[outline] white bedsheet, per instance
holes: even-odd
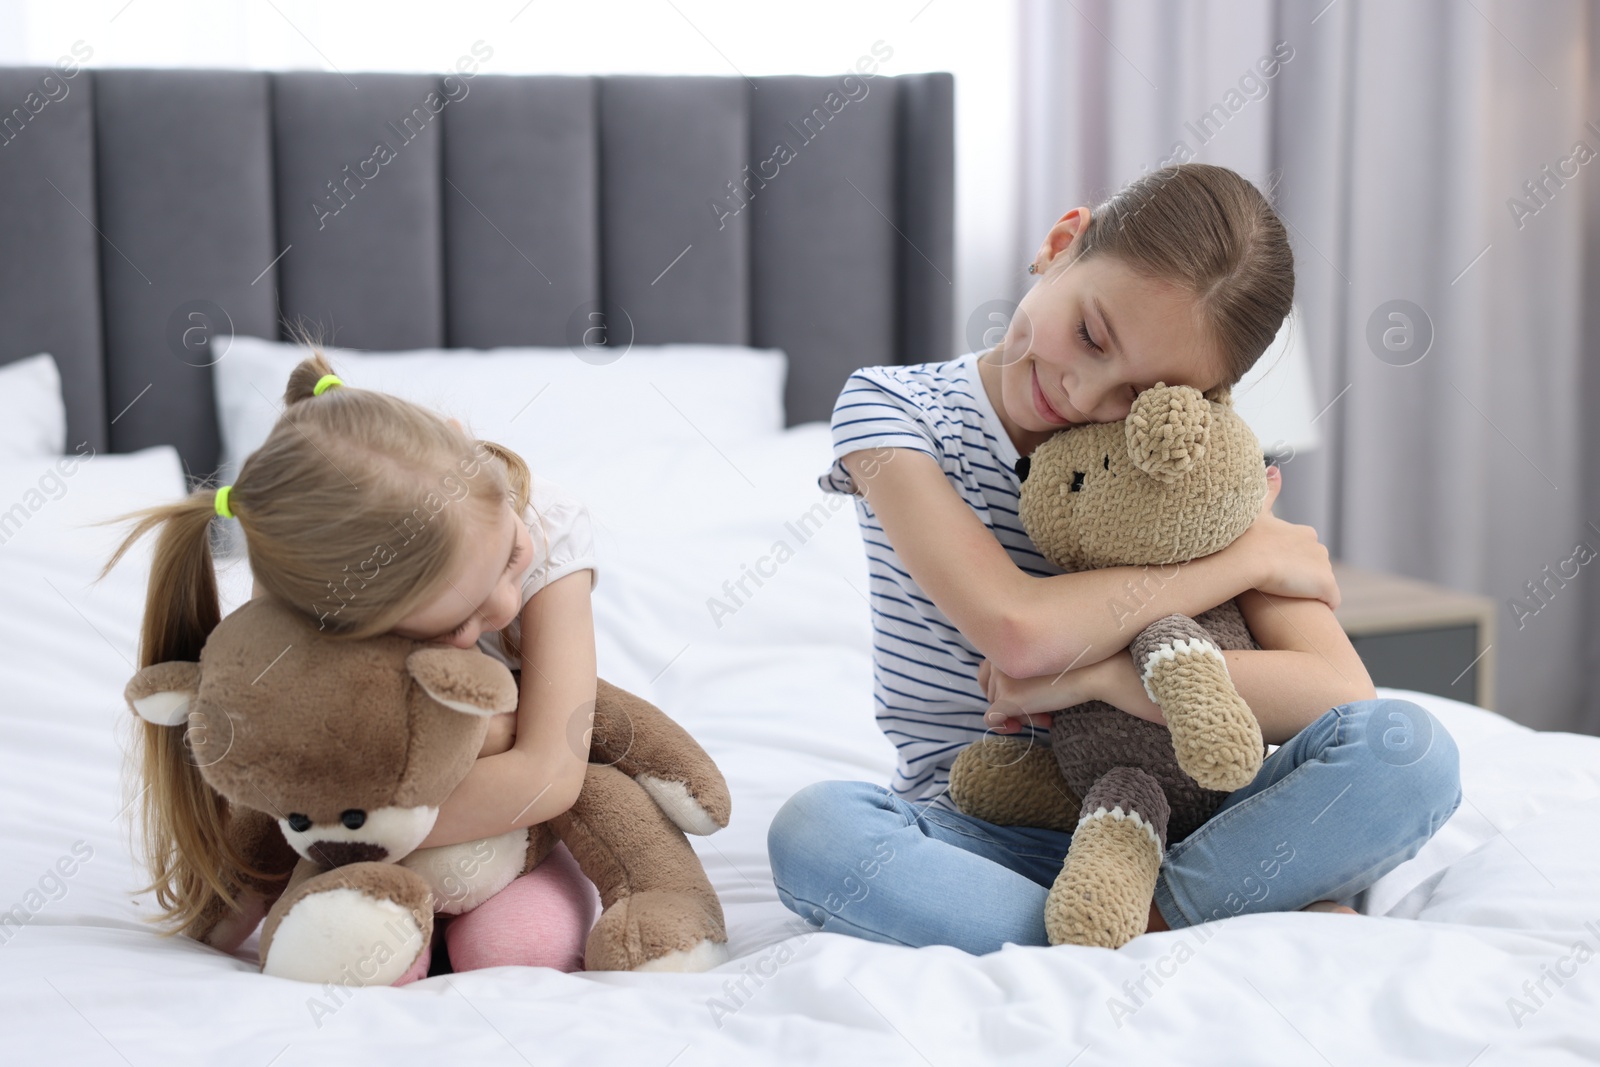
[[[1275,913],[1141,938],[1121,951],[1008,947],[984,958],[945,948],[911,950],[812,932],[777,902],[763,845],[772,812],[801,785],[826,777],[887,781],[892,751],[872,723],[865,573],[852,507],[813,488],[828,459],[827,431],[814,424],[732,450],[706,446],[645,456],[581,456],[535,465],[587,497],[598,519],[603,574],[596,592],[601,673],[674,713],[720,762],[736,799],[731,827],[695,844],[726,907],[734,961],[702,975],[578,974],[507,968],[346,995],[259,975],[254,962],[151,933],[129,853],[119,770],[131,723],[119,694],[131,671],[144,574],[140,556],[95,589],[85,588],[110,534],[65,527],[176,487],[178,466],[170,451],[138,459],[136,472],[90,463],[0,551],[0,783],[6,847],[0,862],[0,909],[20,905],[29,921],[19,930],[0,925],[0,1063],[291,1064],[335,1063],[834,1064],[1370,1063],[1511,1064],[1600,1061],[1600,894],[1600,739],[1529,731],[1480,708],[1411,693],[1445,722],[1461,746],[1466,804],[1421,854],[1383,879],[1364,901],[1371,918]],[[242,566],[222,565],[230,604],[249,587]],[[0,488],[16,500],[28,478],[14,473]],[[1144,977],[1147,996],[1123,988]]]

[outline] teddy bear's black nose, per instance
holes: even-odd
[[[344,827],[353,830],[361,828],[366,820],[366,813],[359,809],[348,809],[341,814],[341,822]]]
[[[287,818],[290,828],[296,832],[302,833],[309,829],[312,825],[312,820],[306,815],[299,813],[290,813]]]
[[[1031,457],[1023,456],[1016,461],[1014,468],[1016,474],[1018,478],[1019,482],[1025,482],[1028,476],[1031,465]]]
[[[1069,489],[1070,492],[1077,492],[1082,490],[1085,478],[1085,472],[1074,472],[1073,479]]]

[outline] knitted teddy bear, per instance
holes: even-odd
[[[699,971],[727,960],[721,905],[683,831],[705,835],[727,825],[732,802],[715,764],[684,730],[653,705],[600,679],[591,735],[578,727],[588,716],[575,716],[572,740],[590,758],[584,785],[573,808],[549,822],[475,842],[417,849],[435,823],[440,805],[471,767],[483,743],[490,714],[515,710],[519,691],[509,669],[477,650],[432,645],[394,636],[337,639],[270,596],[257,596],[220,621],[205,643],[199,662],[165,662],[139,670],[124,693],[135,713],[152,723],[185,728],[183,742],[206,785],[226,800],[228,840],[254,870],[228,872],[236,907],[215,900],[192,935],[231,952],[265,919],[259,941],[263,972],[313,982],[386,985],[425,968],[434,915],[468,912],[543,860],[560,838],[599,891],[604,910],[586,941],[587,969]]]
[[[1053,713],[1049,752],[1022,737],[990,736],[966,748],[951,767],[950,794],[962,811],[998,824],[1046,826],[1074,833],[1069,852],[1046,903],[1046,926],[1051,943],[1119,947],[1144,931],[1164,848],[1202,825],[1228,793],[1252,781],[1265,754],[1258,723],[1231,683],[1221,650],[1257,647],[1234,600],[1192,618],[1175,613],[1150,623],[1128,647],[1150,697],[1162,710],[1167,726],[1139,719],[1097,700]],[[1140,394],[1124,422],[1086,425],[1058,432],[1017,464],[1022,483],[1019,517],[1039,552],[1066,571],[1133,565],[1152,567],[1143,586],[1148,595],[1177,574],[1174,566],[1217,551],[1241,535],[1257,517],[1267,489],[1262,449],[1224,390],[1211,394],[1160,383]]]

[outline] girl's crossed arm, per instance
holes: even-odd
[[[1172,577],[1163,568],[1118,567],[1036,578],[1018,568],[998,540],[954,490],[934,458],[912,449],[882,449],[849,453],[841,461],[875,511],[892,546],[916,582],[965,637],[1008,676],[1026,678],[1094,664],[1123,650],[1146,624],[1171,613],[1197,614],[1253,588],[1288,597],[1314,597],[1336,607],[1338,594],[1327,551],[1312,528],[1289,523],[1270,514],[1281,480],[1274,472],[1260,516],[1247,532],[1226,549],[1183,565]]]
[[[515,741],[508,750],[478,759],[440,808],[436,824],[420,847],[453,844],[498,835],[508,830],[540,824],[570,809],[584,782],[596,692],[596,658],[590,591],[592,574],[586,568],[563,576],[531,596],[520,615],[523,650]]]
[[[1352,701],[1371,699],[1377,695],[1362,661],[1330,609],[1321,601],[1273,596],[1252,590],[1237,597],[1240,611],[1261,649],[1223,652],[1233,684],[1259,722],[1265,742],[1282,744],[1329,709]],[[1047,727],[1051,712],[1095,698],[1150,722],[1165,723],[1160,707],[1149,699],[1132,656],[1121,654],[1087,667],[1045,676],[1018,679],[999,674],[987,663],[979,677],[994,704],[988,719],[998,734],[1017,733],[1023,717]]]

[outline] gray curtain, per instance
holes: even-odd
[[[1590,354],[1600,337],[1600,308],[1591,297],[1600,263],[1600,6],[1593,2],[1463,0],[1172,0],[1023,0],[1020,52],[1023,147],[1014,261],[1027,262],[1044,230],[1068,206],[1088,202],[1170,158],[1192,158],[1234,167],[1269,191],[1292,232],[1298,297],[1312,351],[1322,445],[1287,462],[1280,515],[1316,526],[1336,558],[1491,596],[1496,602],[1497,710],[1533,727],[1600,732],[1600,427],[1600,369]]]

